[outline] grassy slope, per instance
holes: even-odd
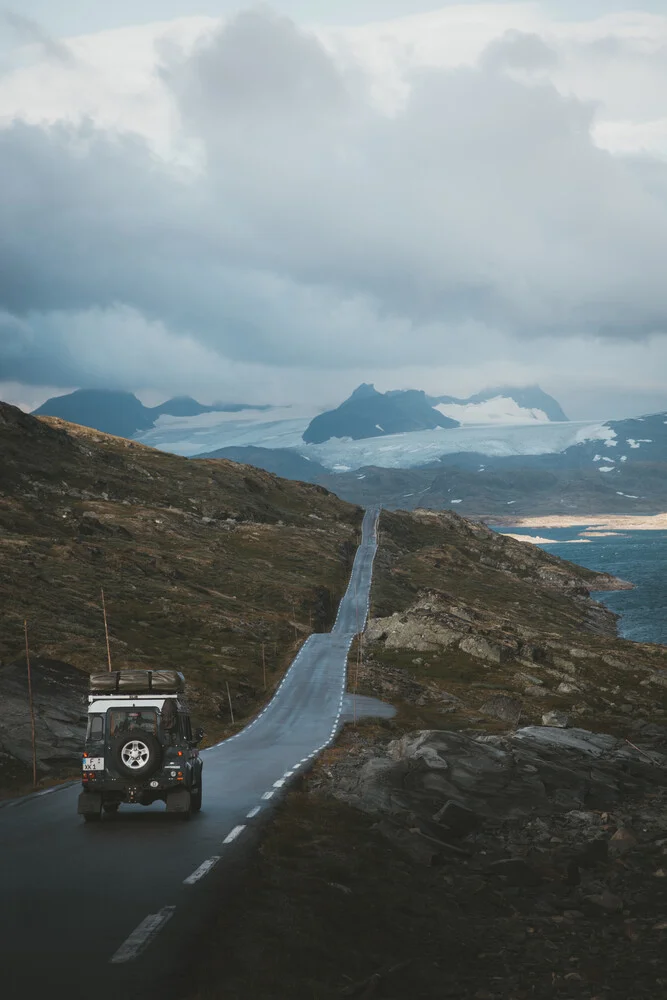
[[[316,486],[282,480],[266,472],[226,461],[192,461],[52,418],[33,418],[0,403],[0,606],[0,663],[16,661],[23,653],[23,619],[28,618],[33,658],[53,657],[89,672],[104,669],[106,658],[100,592],[104,588],[109,620],[112,662],[116,668],[163,666],[182,668],[191,685],[195,710],[212,738],[229,730],[226,684],[228,680],[239,724],[264,700],[262,644],[267,665],[267,686],[270,692],[308,631],[328,629],[343,592],[358,539],[361,511]]]
[[[367,673],[366,693],[378,693],[371,683],[374,672],[395,668],[418,683],[429,683],[462,699],[461,708],[444,719],[437,706],[398,705],[409,729],[470,726],[472,720],[488,728],[499,728],[489,719],[480,719],[477,712],[490,695],[504,694],[523,699],[523,724],[539,723],[542,713],[552,709],[574,712],[579,726],[625,734],[630,712],[644,714],[667,711],[667,687],[656,682],[656,674],[667,667],[665,647],[620,639],[615,635],[614,617],[588,598],[588,589],[606,589],[614,580],[551,555],[534,546],[496,535],[484,526],[464,521],[452,514],[424,512],[413,515],[383,513],[383,543],[375,565],[372,614],[380,618],[405,610],[425,591],[435,594],[455,628],[458,614],[471,622],[476,634],[508,647],[508,658],[500,663],[486,663],[454,647],[421,654],[409,649],[386,649],[378,642],[368,648],[375,670]],[[542,681],[542,695],[533,687],[530,698],[522,695],[529,673]],[[561,681],[570,681],[580,689],[568,694],[556,691]],[[536,660],[527,664],[527,647]]]

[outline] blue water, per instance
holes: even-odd
[[[634,590],[594,593],[594,597],[622,616],[618,622],[619,635],[631,640],[667,644],[667,531],[642,531],[620,530],[615,536],[592,538],[589,543],[573,544],[570,540],[579,538],[586,525],[563,528],[504,528],[501,533],[523,534],[554,539],[557,543],[540,546],[547,552],[591,569],[612,574],[636,585]]]

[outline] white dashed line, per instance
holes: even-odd
[[[133,960],[147,947],[150,942],[171,917],[175,910],[175,906],[165,906],[158,913],[149,915],[140,923],[114,954],[109,963],[118,964]]]
[[[256,806],[251,810],[247,813],[246,818],[251,819],[258,815],[261,810],[261,806]]]
[[[272,798],[274,794],[274,791],[268,791],[264,793],[263,792],[262,799],[264,800],[268,800]]]
[[[276,788],[281,788],[284,784],[286,779],[282,778],[273,783],[273,787]]]
[[[235,840],[243,831],[245,829],[245,825],[240,825],[233,828],[224,840],[222,844],[228,844]]]
[[[190,876],[183,880],[183,884],[190,885],[194,884],[207,874],[216,864],[220,860],[220,856],[213,856],[202,863]]]

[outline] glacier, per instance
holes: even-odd
[[[306,444],[301,437],[310,420],[309,415],[286,416],[290,411],[286,408],[268,418],[266,414],[241,417],[237,414],[209,413],[187,418],[160,417],[153,429],[137,435],[136,440],[157,449],[189,457],[227,447],[248,446],[292,449],[307,459],[316,460],[332,471],[352,470],[367,466],[394,468],[413,468],[437,460],[441,455],[472,452],[494,457],[553,454],[584,441],[598,440],[607,447],[617,444],[615,431],[604,423],[587,421],[555,422],[534,421],[526,424],[472,424],[455,428],[440,428],[357,440],[335,438],[320,444]]]

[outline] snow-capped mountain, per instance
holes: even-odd
[[[568,419],[557,401],[546,393],[538,385],[523,387],[499,387],[487,389],[466,399],[461,399],[448,396],[430,397],[430,401],[438,411],[464,425],[477,424],[522,424],[534,422],[564,422]]]
[[[458,426],[458,421],[443,414],[433,407],[423,391],[415,390],[405,390],[382,393],[378,392],[373,385],[364,383],[357,388],[348,399],[335,409],[320,414],[313,419],[304,432],[303,439],[306,443],[320,444],[334,438],[350,438],[354,440],[378,437],[400,433],[454,427]]]

